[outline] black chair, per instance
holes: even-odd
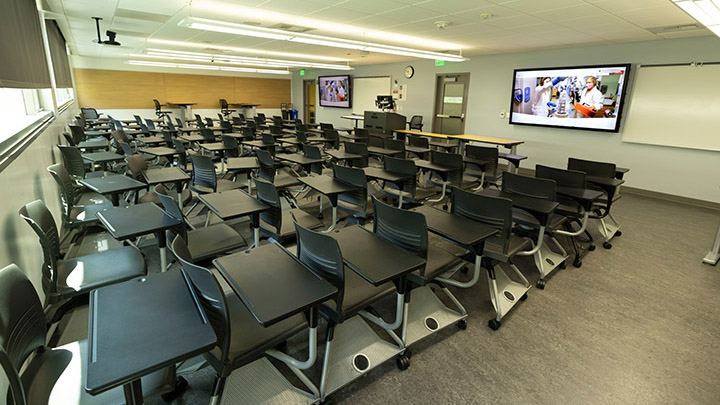
[[[176,155],[178,159],[177,164],[182,170],[187,171],[188,169],[188,158],[187,151],[183,142],[179,139],[173,139],[172,142],[173,147],[178,154]]]
[[[237,126],[241,126],[245,124],[244,115],[239,113],[240,117],[237,117],[233,116],[232,119],[232,125]]]
[[[171,113],[172,112],[166,110],[162,110],[162,107],[166,107],[166,105],[165,104],[161,104],[157,99],[153,99],[153,101],[155,108],[155,112],[158,117],[162,119],[163,118],[168,117]]]
[[[262,358],[265,352],[284,342],[308,326],[301,313],[267,327],[261,326],[233,291],[225,293],[215,277],[208,269],[193,264],[191,256],[183,237],[177,236],[172,243],[171,250],[181,263],[184,271],[214,330],[217,337],[216,348],[202,355],[217,373],[211,394],[211,403],[219,403],[224,391],[227,379],[233,371]]]
[[[86,169],[86,164],[79,149],[77,147],[71,146],[57,145],[60,151],[64,166],[71,176],[77,179],[104,177],[112,173],[101,171],[92,171],[88,172]]]
[[[37,200],[23,206],[19,211],[20,216],[28,223],[38,237],[43,253],[43,264],[41,268],[42,283],[46,304],[55,306],[66,300],[87,294],[92,290],[104,286],[136,278],[147,274],[145,262],[141,253],[133,247],[122,247],[78,257],[63,259],[60,251],[61,243],[59,239],[57,226],[51,214],[42,201]],[[55,314],[54,319],[59,320],[64,311],[62,307]]]
[[[75,186],[75,182],[65,168],[60,164],[56,164],[48,167],[47,169],[57,184],[60,194],[62,205],[62,218],[63,224],[68,231],[67,237],[73,229],[82,229],[89,225],[97,224],[98,220],[95,213],[112,207],[112,203],[108,199],[101,195],[93,192],[83,192]]]
[[[386,171],[403,175],[409,176],[408,180],[402,181],[402,191],[396,183],[384,181],[381,184],[380,192],[396,200],[400,199],[398,205],[407,203],[413,204],[433,194],[432,191],[417,188],[417,169],[414,161],[409,159],[402,159],[390,157],[386,157],[383,162]]]
[[[200,227],[195,229],[189,229],[186,219],[177,203],[177,200],[171,196],[163,185],[156,185],[153,192],[158,196],[165,211],[172,217],[181,221],[181,225],[171,230],[187,241],[188,250],[190,257],[192,263],[198,263],[212,259],[246,245],[245,239],[226,223],[219,223],[204,227]]]
[[[226,157],[240,157],[240,145],[235,137],[227,135],[221,135],[222,141],[226,148],[225,153]]]
[[[422,159],[426,159],[428,154],[430,150],[428,138],[419,136],[411,135],[407,135],[408,144],[405,148],[409,155],[411,153]]]
[[[213,121],[212,118],[209,117],[205,117],[204,119],[206,126],[211,127],[215,126]]]
[[[315,229],[322,227],[322,223],[314,217],[306,212],[298,208],[294,208],[289,210],[283,210],[278,189],[275,185],[265,180],[258,178],[254,178],[258,200],[270,206],[272,208],[260,213],[260,228],[273,239],[281,243],[285,243],[291,241],[295,238],[295,229],[293,225],[293,218],[308,228]]]
[[[408,288],[413,293],[407,292],[404,311],[407,317],[401,338],[407,346],[447,326],[457,323],[459,327],[464,328],[467,313],[461,305],[456,305],[456,309],[450,309],[437,298],[434,291],[427,286],[446,273],[451,274],[465,266],[465,262],[458,257],[439,247],[437,243],[429,243],[429,236],[425,216],[420,213],[405,210],[385,204],[373,197],[373,205],[375,216],[373,223],[373,232],[381,238],[426,260],[426,267],[408,275]],[[438,289],[443,291],[450,300],[455,303],[459,302],[449,290],[441,283],[436,283]],[[478,278],[476,273],[474,280]]]
[[[465,174],[471,177],[478,179],[479,185],[477,189],[483,188],[487,185],[497,187],[502,177],[502,173],[498,173],[498,157],[499,153],[497,147],[486,147],[469,144],[465,146]]]
[[[368,167],[369,163],[369,158],[368,145],[363,143],[351,142],[345,142],[344,144],[346,153],[358,154],[362,157],[357,159],[351,159],[348,164],[352,167],[357,167],[361,168]]]
[[[303,154],[307,157],[313,159],[323,159],[322,150],[321,152],[320,148],[314,145],[303,145]],[[320,175],[323,171],[323,163],[312,164],[310,171],[313,173]]]
[[[456,215],[486,224],[499,230],[497,235],[486,240],[482,254],[482,262],[476,261],[476,272],[479,271],[478,264],[482,264],[487,272],[490,296],[497,315],[487,323],[490,328],[496,331],[501,325],[501,320],[518,302],[526,299],[530,284],[517,267],[512,261],[515,256],[526,253],[525,249],[531,246],[531,242],[527,239],[516,236],[512,234],[513,220],[513,209],[511,200],[504,198],[495,197],[469,192],[457,188],[453,190],[451,212]],[[512,269],[521,283],[511,280],[499,263],[505,263]],[[471,283],[466,283],[451,279],[439,278],[442,283],[462,287],[469,287]]]
[[[59,347],[49,347],[45,345],[46,336],[48,332],[41,302],[32,284],[20,268],[12,264],[0,270],[0,366],[7,377],[9,388],[5,398],[11,404],[123,404],[125,399],[123,388],[118,387],[93,397],[84,390],[89,353],[87,340],[76,341]],[[141,378],[143,398],[175,389],[175,368],[171,367],[157,371]]]
[[[134,155],[125,158],[128,170],[128,174],[136,180],[145,183],[146,181],[145,177],[142,173],[149,169],[147,165],[140,155]],[[152,202],[160,205],[161,202],[157,195],[149,190],[143,196],[139,197],[139,203],[145,203]],[[183,205],[186,205],[190,203],[192,199],[192,194],[188,188],[180,190]],[[163,185],[163,189],[177,201],[178,190],[167,190]]]
[[[419,115],[413,115],[408,123],[409,129],[411,130],[422,131],[423,125],[423,116]]]
[[[243,187],[242,183],[237,183],[233,181],[224,179],[218,179],[215,171],[215,167],[210,157],[196,154],[190,154],[192,162],[192,181],[190,189],[200,194],[205,194],[236,189]]]
[[[384,148],[398,152],[393,155],[396,157],[405,158],[406,146],[404,141],[390,138],[386,138],[383,144]]]
[[[364,221],[372,216],[372,204],[368,195],[367,180],[364,170],[360,168],[354,168],[337,165],[333,165],[333,177],[339,181],[359,188],[358,190],[342,193],[337,196],[338,202],[337,208],[350,214],[353,219],[358,223],[362,224]]]
[[[86,120],[98,120],[101,118],[100,115],[95,108],[83,107],[81,109],[82,116],[83,115]]]
[[[206,128],[201,128],[200,131],[204,139],[203,143],[214,143],[216,140],[213,130]]]
[[[73,138],[76,144],[85,141],[96,141],[103,140],[107,139],[107,131],[102,131],[86,130],[80,126],[76,125],[69,125]]]
[[[269,151],[259,149],[255,151],[259,164],[259,168],[257,174],[260,179],[270,182],[288,199],[288,202],[294,203],[296,196],[291,194],[291,188],[301,186],[301,183],[297,177],[284,168],[277,168],[274,160]],[[298,194],[299,190],[295,193]]]
[[[220,98],[219,101],[221,109],[221,114],[227,119],[230,115],[236,111],[236,110],[232,109],[229,109],[229,106],[227,101],[228,100]]]
[[[596,205],[594,214],[591,218],[599,220],[599,230],[604,239],[603,246],[606,249],[611,249],[613,245],[609,242],[616,236],[621,236],[620,223],[611,215],[611,206],[621,197],[618,192],[618,188],[610,184],[615,179],[616,167],[615,163],[592,161],[574,158],[569,158],[567,166],[568,170],[573,170],[583,172],[589,177],[595,177],[605,181],[603,185],[588,181],[591,188],[602,191],[604,195]],[[611,220],[610,224],[607,220]]]
[[[442,201],[445,196],[448,192],[448,186],[462,187],[463,173],[463,160],[461,155],[433,150],[430,155],[432,163],[451,168],[451,171],[441,172],[432,171],[430,178],[430,183],[437,185],[442,187],[441,194],[437,199],[427,200],[430,202],[437,202]]]

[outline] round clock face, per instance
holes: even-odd
[[[409,79],[409,78],[413,77],[414,73],[414,68],[411,66],[407,66],[404,71],[404,76]]]

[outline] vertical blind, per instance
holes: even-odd
[[[47,88],[51,87],[50,79],[43,41],[41,24],[35,0],[3,0],[0,12],[0,54],[2,58],[0,65],[0,87],[27,88]]]
[[[66,46],[66,42],[55,20],[45,20],[47,34],[50,52],[56,85],[57,88],[68,88],[72,87],[72,80]]]

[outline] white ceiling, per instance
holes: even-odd
[[[313,34],[341,37],[439,51],[447,49],[430,46],[429,41],[442,41],[460,45],[465,56],[595,44],[606,44],[694,36],[711,35],[707,29],[694,29],[663,33],[660,27],[697,23],[669,0],[343,0],[229,0],[221,1],[193,0],[191,7],[188,0],[46,0],[51,12],[60,14],[59,22],[74,55],[109,58],[127,58],[128,53],[140,53],[147,47],[188,50],[193,49],[174,46],[145,44],[147,38],[208,43],[208,47],[218,45],[336,57],[350,60],[351,65],[393,62],[412,58],[374,53],[364,55],[356,51],[195,30],[177,26],[178,21],[190,16],[271,26],[279,22],[312,27]],[[108,29],[118,32],[117,40],[122,43],[122,47],[99,46],[91,42],[96,36],[93,16],[102,17],[101,28],[103,36]],[[369,32],[374,30],[413,36],[410,42],[390,41]],[[330,23],[342,23],[359,28],[340,35]],[[450,25],[441,31],[435,28],[435,21],[448,21]],[[491,18],[483,19],[483,13],[491,13]]]

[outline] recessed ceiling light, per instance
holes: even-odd
[[[226,66],[203,65],[197,64],[179,64],[162,62],[135,60],[129,60],[125,63],[132,65],[142,66],[165,67],[189,69],[208,70],[241,72],[254,73],[277,74],[287,75],[291,73],[286,70],[260,69],[245,68]]]

